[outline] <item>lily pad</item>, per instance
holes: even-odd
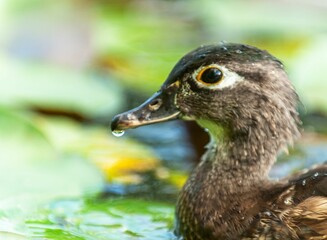
[[[107,129],[103,127],[83,127],[65,119],[55,118],[50,119],[42,119],[39,121],[39,125],[57,149],[61,152],[71,155],[77,155],[87,159],[94,164],[101,170],[107,181],[113,182],[112,181],[124,183],[136,183],[142,180],[140,174],[149,171],[153,171],[160,166],[159,160],[153,152],[147,147],[141,144],[126,138],[121,138],[119,139],[111,135]]]
[[[17,61],[0,55],[0,64],[1,68],[0,75],[1,80],[0,85],[1,92],[0,99],[0,103],[9,107],[21,108],[26,107],[36,107],[46,109],[58,109],[70,112],[79,113],[87,117],[92,117],[102,115],[106,115],[114,114],[123,102],[122,94],[122,90],[118,85],[113,82],[86,71],[81,72],[48,65],[43,65]]]
[[[28,232],[24,223],[26,217],[40,204],[58,197],[77,197],[89,192],[95,192],[101,187],[103,180],[97,169],[89,163],[83,159],[75,156],[69,156],[57,152],[44,132],[38,126],[33,118],[27,118],[26,114],[20,113],[0,107],[0,150],[1,154],[0,171],[0,238],[15,239],[23,238]]]
[[[174,239],[172,232],[168,229],[172,229],[174,210],[173,206],[165,203],[153,202],[127,198],[125,199],[117,199],[99,200],[95,199],[73,200],[61,200],[50,203],[47,207],[40,209],[34,216],[27,220],[27,224],[31,237],[38,239],[74,239],[103,240],[108,239],[112,240],[133,239]]]

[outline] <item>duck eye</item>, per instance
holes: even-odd
[[[206,84],[216,84],[220,82],[223,78],[223,74],[221,70],[218,68],[214,66],[209,66],[202,69],[201,69],[196,78],[197,80]]]

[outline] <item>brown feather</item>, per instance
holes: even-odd
[[[318,196],[316,197],[311,197],[305,200],[293,208],[285,211],[283,214],[283,218],[285,222],[289,222],[290,227],[292,224],[294,228],[300,228],[299,233],[306,231],[321,235],[327,235],[327,197],[322,197]]]

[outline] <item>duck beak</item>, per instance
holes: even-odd
[[[179,82],[178,81],[168,86],[162,88],[146,101],[138,107],[123,113],[117,115],[112,119],[111,126],[111,131],[122,131],[127,129],[134,128],[145,125],[147,125],[170,120],[177,119],[180,114],[180,112],[175,103],[175,98],[177,90],[179,86]]]

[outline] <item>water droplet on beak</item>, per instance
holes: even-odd
[[[116,130],[112,131],[112,134],[116,137],[120,137],[124,135],[125,131],[121,130]]]

